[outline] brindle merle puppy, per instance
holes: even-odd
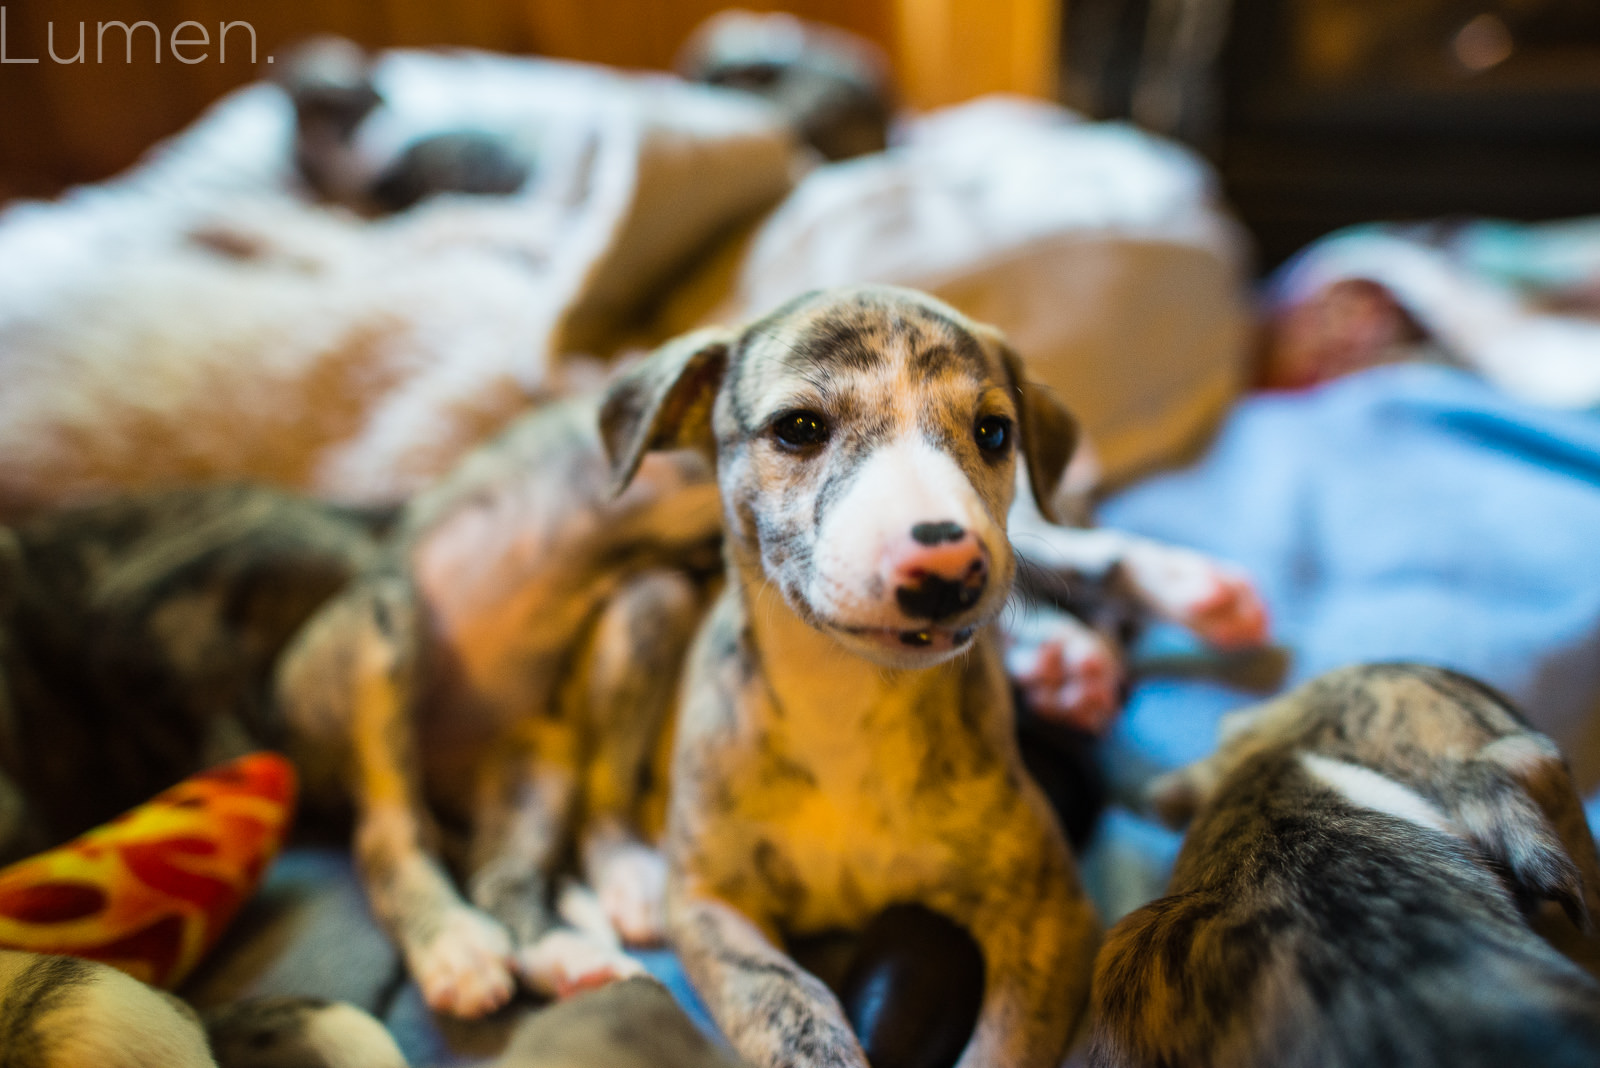
[[[1586,932],[1600,901],[1600,865],[1580,803],[1558,751],[1502,698],[1468,678],[1438,669],[1399,664],[1349,668],[1322,677],[1279,699],[1225,720],[1218,753],[1156,784],[1157,803],[1174,819],[1196,811],[1167,896],[1129,915],[1111,930],[1095,968],[1092,1065],[1116,1068],[1285,1066],[1445,1068],[1600,1065],[1600,983],[1536,934],[1529,919],[1545,901],[1558,903]]]
[[[873,287],[807,295],[740,331],[705,331],[669,346],[614,384],[601,418],[620,486],[653,450],[692,446],[714,452],[725,517],[728,585],[702,625],[688,662],[676,749],[668,836],[670,936],[713,1016],[742,1055],[765,1068],[867,1068],[864,1053],[837,998],[785,952],[785,941],[833,929],[860,930],[890,906],[918,903],[954,920],[977,940],[985,966],[981,1011],[959,1063],[965,1068],[1043,1068],[1057,1064],[1085,1001],[1098,926],[1060,829],[1022,764],[1012,726],[1011,697],[992,626],[1010,595],[1016,562],[1005,528],[1019,474],[1045,510],[1074,445],[1073,421],[1053,399],[1026,379],[1021,362],[997,334],[921,293]]]

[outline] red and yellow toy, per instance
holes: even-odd
[[[102,961],[152,985],[174,988],[188,975],[253,892],[284,839],[292,818],[296,781],[291,764],[274,753],[256,753],[192,777],[138,807],[60,847],[0,870],[0,947]]]

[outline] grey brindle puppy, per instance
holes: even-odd
[[[601,422],[620,487],[651,450],[696,446],[714,452],[726,526],[727,586],[698,632],[686,666],[668,830],[668,929],[693,983],[740,1054],[761,1066],[866,1066],[864,1055],[835,997],[785,953],[785,938],[832,929],[859,929],[885,906],[915,901],[947,914],[972,932],[986,959],[984,1001],[962,1067],[1042,1068],[1057,1064],[1085,1002],[1098,927],[1063,836],[1017,755],[1010,696],[992,626],[1010,593],[1015,565],[1005,526],[1021,462],[1044,509],[1074,445],[1073,422],[1053,399],[1026,380],[1021,362],[997,334],[927,296],[887,287],[804,296],[741,331],[705,331],[664,348],[613,386]]]
[[[657,457],[628,494],[613,496],[595,422],[600,398],[592,393],[538,410],[466,460],[453,475],[385,521],[261,487],[231,487],[134,495],[41,516],[0,533],[0,863],[65,840],[212,762],[267,744],[293,755],[312,808],[353,807],[356,855],[375,918],[396,940],[430,1007],[476,1017],[510,1000],[517,978],[548,994],[568,983],[638,970],[614,945],[553,928],[549,881],[571,845],[617,929],[658,931],[663,867],[636,827],[641,773],[670,705],[679,664],[703,605],[696,573],[713,571],[720,559],[720,509],[701,462],[689,457]],[[451,844],[462,886],[445,863]]]
[[[1585,932],[1600,901],[1600,863],[1578,799],[1557,749],[1498,695],[1454,672],[1409,665],[1376,665],[1335,671],[1269,704],[1229,717],[1217,754],[1156,784],[1157,800],[1172,819],[1198,810],[1177,862],[1169,895],[1131,914],[1113,928],[1095,966],[1093,1064],[1110,1068],[1273,1066],[1443,1068],[1600,1065],[1600,985],[1529,926],[1541,903],[1556,902]]]

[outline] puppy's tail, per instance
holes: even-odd
[[[234,1002],[209,1012],[203,1017],[207,1037],[218,1068],[407,1068],[406,1060],[386,1029],[373,1017],[352,1005],[310,998],[274,997]]]

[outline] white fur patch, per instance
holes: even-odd
[[[1365,767],[1311,753],[1301,753],[1300,758],[1303,767],[1316,779],[1334,790],[1353,804],[1372,811],[1380,812],[1453,837],[1459,837],[1459,831],[1448,818],[1428,801],[1409,787]]]
[[[903,627],[909,624],[896,605],[893,589],[886,582],[886,561],[898,543],[907,542],[915,523],[951,521],[970,531],[993,552],[1005,550],[1004,533],[989,514],[967,474],[949,454],[929,443],[919,432],[907,432],[868,456],[852,486],[828,511],[818,532],[809,600],[825,616],[859,626]]]
[[[1561,761],[1560,752],[1551,740],[1542,735],[1531,733],[1521,733],[1506,736],[1498,739],[1485,748],[1481,756],[1488,758],[1514,775],[1528,779],[1547,772]]]
[[[352,1005],[335,1003],[309,1017],[304,1043],[321,1058],[320,1062],[332,1068],[406,1068],[407,1062],[389,1032],[373,1017]]]

